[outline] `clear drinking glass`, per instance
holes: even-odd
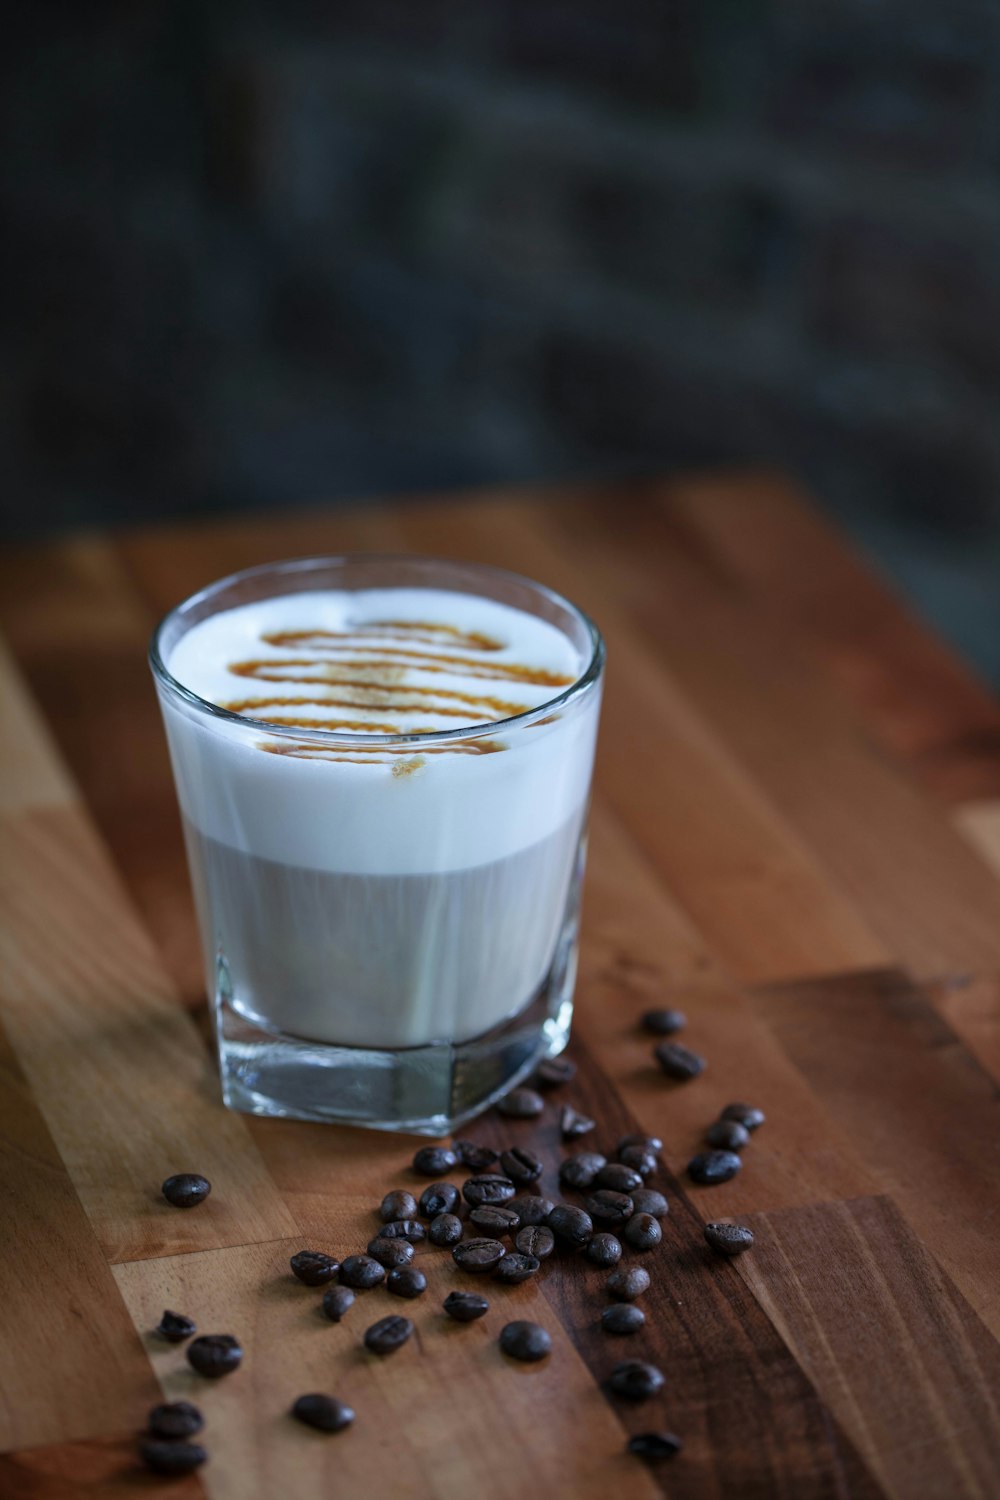
[[[169,613],[154,633],[150,654],[174,770],[214,1012],[224,1098],[231,1108],[261,1114],[442,1134],[488,1105],[567,1043],[572,1011],[588,799],[601,693],[605,647],[595,626],[577,607],[540,585],[501,570],[414,557],[314,557],[255,568],[211,584]],[[500,602],[556,627],[570,642],[581,665],[576,679],[527,712],[470,726],[423,734],[348,733],[248,716],[200,697],[173,676],[167,665],[180,640],[201,620],[238,606],[313,590],[375,589],[433,589]]]

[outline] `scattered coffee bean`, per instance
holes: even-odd
[[[732,1103],[724,1108],[720,1115],[721,1119],[736,1121],[751,1133],[765,1122],[765,1114],[759,1109],[744,1103]]]
[[[555,1242],[554,1235],[551,1229],[544,1225],[526,1225],[518,1230],[514,1241],[516,1250],[523,1254],[534,1257],[539,1260],[546,1258],[553,1252]]]
[[[386,1285],[388,1291],[397,1296],[409,1299],[415,1298],[423,1294],[427,1286],[426,1275],[418,1268],[410,1266],[393,1268],[387,1276]]]
[[[199,1174],[187,1173],[180,1173],[168,1177],[163,1183],[161,1189],[164,1198],[173,1206],[180,1208],[190,1208],[203,1202],[211,1193],[211,1184],[207,1179]]]
[[[459,1190],[449,1182],[434,1182],[424,1189],[419,1201],[419,1211],[422,1216],[432,1219],[441,1214],[451,1214],[459,1200]]]
[[[178,1401],[172,1403],[157,1405],[150,1410],[148,1418],[148,1430],[151,1436],[169,1440],[188,1438],[201,1430],[204,1425],[204,1419],[199,1409],[192,1403],[185,1401]]]
[[[562,1185],[579,1190],[587,1189],[592,1186],[597,1175],[607,1163],[607,1159],[598,1153],[592,1152],[581,1152],[564,1159],[559,1168],[559,1180]]]
[[[498,1237],[516,1232],[520,1223],[518,1214],[513,1210],[503,1205],[485,1205],[472,1210],[469,1216],[470,1222],[484,1235]]]
[[[398,1315],[388,1315],[370,1326],[364,1334],[364,1346],[372,1353],[383,1356],[394,1352],[409,1340],[414,1330],[414,1325],[408,1318]]]
[[[622,1231],[623,1238],[630,1247],[638,1251],[646,1251],[653,1248],[661,1242],[662,1238],[661,1226],[655,1217],[647,1213],[639,1213],[633,1215],[625,1225]]]
[[[537,1118],[542,1112],[545,1103],[537,1092],[527,1087],[520,1087],[514,1089],[500,1100],[496,1106],[500,1114],[507,1118],[524,1119]]]
[[[566,1140],[578,1138],[592,1130],[595,1126],[595,1121],[568,1105],[563,1105],[560,1114],[560,1130],[562,1138]]]
[[[569,1059],[564,1057],[553,1057],[545,1060],[539,1064],[534,1081],[539,1088],[554,1088],[569,1082],[577,1075],[577,1065]]]
[[[594,1180],[594,1186],[599,1189],[610,1189],[620,1193],[629,1194],[643,1185],[643,1178],[639,1173],[625,1163],[607,1163],[597,1174]]]
[[[639,1133],[625,1135],[618,1143],[617,1150],[620,1160],[622,1151],[633,1146],[638,1146],[655,1154],[663,1150],[663,1141],[656,1136]]]
[[[476,1293],[460,1291],[451,1291],[445,1299],[443,1305],[444,1311],[454,1320],[463,1323],[475,1321],[484,1315],[489,1309],[489,1304],[486,1298]]]
[[[378,1237],[385,1239],[400,1238],[408,1240],[412,1243],[421,1243],[426,1237],[426,1231],[423,1225],[416,1219],[404,1219],[386,1222],[378,1232]]]
[[[463,1233],[463,1225],[461,1220],[452,1213],[442,1213],[433,1219],[428,1230],[428,1237],[435,1246],[442,1247],[451,1247],[461,1240]]]
[[[542,1161],[531,1151],[518,1147],[512,1147],[500,1155],[500,1167],[507,1177],[517,1184],[523,1186],[535,1181],[541,1176],[543,1167]]]
[[[237,1339],[230,1335],[204,1335],[193,1340],[187,1347],[186,1354],[189,1363],[197,1373],[210,1378],[219,1378],[235,1371],[242,1361],[243,1351]]]
[[[659,1163],[656,1154],[641,1145],[631,1145],[622,1149],[619,1154],[620,1162],[634,1170],[643,1179],[650,1177],[657,1171]]]
[[[588,1259],[598,1266],[606,1268],[617,1265],[621,1258],[623,1252],[621,1243],[615,1235],[607,1232],[601,1232],[595,1234],[586,1247],[585,1253]]]
[[[145,1466],[159,1475],[175,1476],[190,1473],[206,1462],[208,1455],[203,1446],[184,1441],[173,1441],[158,1439],[150,1439],[140,1445],[140,1456]]]
[[[496,1174],[485,1174],[470,1178],[462,1185],[462,1195],[466,1202],[474,1207],[507,1203],[516,1193],[515,1184],[507,1177]]]
[[[742,1159],[733,1152],[721,1150],[712,1150],[695,1156],[688,1164],[688,1173],[692,1180],[701,1185],[717,1185],[731,1180],[742,1168]]]
[[[533,1194],[521,1194],[510,1200],[508,1206],[518,1214],[519,1222],[522,1227],[529,1225],[538,1225],[544,1223],[554,1204],[552,1200]]]
[[[341,1284],[330,1288],[325,1292],[322,1301],[322,1309],[324,1313],[331,1321],[340,1322],[355,1300],[354,1292],[348,1287]]]
[[[509,1284],[518,1284],[527,1280],[536,1274],[540,1267],[540,1260],[533,1255],[514,1251],[507,1254],[499,1261],[494,1272],[494,1278]]]
[[[601,1313],[601,1325],[606,1332],[617,1335],[628,1335],[638,1332],[645,1324],[645,1315],[638,1306],[627,1302],[617,1302],[606,1307]]]
[[[339,1432],[355,1421],[355,1412],[350,1406],[334,1397],[321,1393],[309,1393],[297,1398],[290,1413],[299,1421],[317,1430],[329,1433]]]
[[[402,1221],[416,1219],[418,1212],[418,1203],[411,1193],[405,1190],[394,1190],[385,1195],[380,1205],[379,1216],[384,1223],[395,1221]]]
[[[636,1188],[635,1192],[629,1195],[635,1205],[636,1214],[652,1214],[654,1219],[665,1219],[670,1210],[670,1205],[662,1193],[658,1193],[654,1188]]]
[[[750,1133],[737,1121],[720,1119],[711,1125],[706,1132],[705,1137],[706,1142],[710,1147],[732,1151],[739,1151],[749,1143]]]
[[[627,1442],[627,1452],[648,1462],[657,1462],[674,1456],[682,1450],[683,1445],[681,1439],[674,1434],[663,1432],[651,1432],[633,1435]]]
[[[459,1159],[455,1151],[445,1146],[426,1146],[418,1150],[413,1157],[412,1167],[418,1174],[429,1177],[441,1177],[455,1168]]]
[[[196,1332],[196,1323],[188,1317],[165,1309],[156,1330],[159,1335],[171,1343],[178,1343],[193,1336]]]
[[[662,1069],[670,1078],[680,1081],[693,1079],[703,1072],[706,1066],[705,1059],[680,1043],[665,1042],[658,1045],[654,1050],[654,1054]]]
[[[461,1270],[475,1274],[484,1274],[493,1270],[506,1253],[506,1248],[498,1239],[481,1237],[464,1240],[455,1246],[452,1253],[455,1263]]]
[[[501,1350],[510,1357],[523,1362],[536,1362],[546,1357],[551,1352],[551,1337],[543,1327],[533,1322],[522,1320],[518,1320],[505,1325],[500,1334],[499,1341]]]
[[[369,1289],[381,1283],[385,1277],[385,1270],[378,1260],[367,1254],[355,1254],[345,1258],[340,1267],[340,1281],[342,1285],[356,1289]]]
[[[581,1209],[567,1203],[560,1203],[555,1205],[547,1218],[546,1223],[558,1239],[576,1247],[584,1247],[593,1236],[593,1223],[591,1217]]]
[[[409,1265],[415,1256],[414,1247],[410,1242],[402,1238],[388,1239],[377,1236],[367,1245],[367,1253],[388,1271],[392,1269]]]
[[[710,1223],[704,1227],[704,1235],[707,1242],[718,1253],[728,1256],[736,1256],[750,1248],[754,1242],[754,1233],[748,1227],[727,1223]]]
[[[652,1034],[660,1036],[669,1036],[684,1028],[687,1023],[687,1017],[682,1011],[671,1009],[651,1009],[644,1013],[641,1024],[646,1031]]]
[[[650,1398],[661,1390],[664,1384],[664,1376],[656,1366],[640,1361],[625,1361],[613,1370],[609,1382],[611,1390],[618,1396],[634,1401],[640,1401]]]
[[[620,1266],[607,1278],[606,1287],[610,1295],[621,1301],[632,1301],[646,1291],[650,1284],[649,1274],[644,1268]]]
[[[327,1254],[317,1251],[303,1250],[293,1255],[289,1263],[293,1274],[300,1282],[312,1287],[323,1285],[333,1280],[339,1269],[339,1261]]]
[[[586,1197],[585,1203],[586,1209],[593,1219],[603,1222],[620,1225],[630,1218],[634,1211],[633,1200],[627,1194],[613,1191],[609,1189],[602,1189]]]
[[[484,1172],[498,1161],[498,1153],[490,1148],[468,1140],[459,1140],[454,1143],[454,1147],[462,1164],[472,1172]]]

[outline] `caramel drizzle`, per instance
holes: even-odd
[[[392,764],[395,757],[413,756],[414,746],[389,747],[377,746],[359,746],[349,751],[332,751],[306,743],[290,742],[286,745],[260,740],[256,747],[269,753],[295,758],[356,763]],[[416,759],[433,754],[461,753],[478,755],[502,752],[505,748],[502,742],[494,740],[454,741],[448,745],[421,747]],[[397,762],[393,770],[401,769]]]
[[[502,643],[480,632],[466,632],[452,625],[421,621],[417,622],[388,620],[367,622],[351,632],[328,631],[321,629],[268,632],[261,637],[266,643],[277,646],[292,646],[309,641],[325,639],[350,639],[360,637],[402,636],[407,639],[436,644],[442,636],[447,637],[450,643],[471,650],[496,651],[503,649]]]
[[[286,667],[336,668],[359,671],[414,667],[432,674],[454,675],[455,670],[467,677],[555,687],[572,684],[574,677],[513,663],[483,664],[469,658],[439,653],[431,654],[396,647],[332,646],[318,644],[316,648],[331,655],[342,652],[370,653],[374,659],[350,659],[331,662],[321,658],[299,657],[282,660],[260,659],[231,664],[229,670],[241,676],[254,676],[270,680],[311,681],[312,677],[290,677],[282,670]],[[428,693],[434,689],[419,689]]]
[[[260,680],[323,685],[356,691],[357,696],[304,698],[280,696],[227,701],[222,706],[233,712],[249,712],[256,707],[282,707],[296,705],[327,705],[338,708],[374,707],[399,712],[427,709],[443,716],[468,718],[467,709],[486,710],[483,718],[490,719],[513,717],[528,710],[526,705],[486,696],[465,694],[459,691],[409,685],[396,689],[376,682],[332,677],[322,678],[286,674],[280,677],[262,676]],[[455,707],[424,701],[428,698],[444,698],[466,707]],[[405,702],[403,698],[417,698],[416,702]],[[252,676],[251,672],[241,672],[237,675]],[[236,666],[249,666],[245,663]]]

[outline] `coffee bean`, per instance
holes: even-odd
[[[521,1227],[532,1225],[538,1225],[544,1223],[554,1204],[552,1200],[532,1194],[523,1194],[517,1196],[509,1201],[508,1207],[517,1214]]]
[[[630,1267],[620,1266],[608,1277],[605,1285],[610,1295],[621,1301],[632,1301],[646,1291],[650,1284],[649,1272],[640,1267]]]
[[[559,1168],[559,1180],[562,1185],[580,1190],[591,1187],[598,1173],[607,1163],[607,1159],[598,1153],[592,1152],[581,1152],[564,1159]]]
[[[615,1368],[612,1372],[609,1384],[614,1394],[632,1401],[640,1401],[650,1398],[659,1392],[664,1384],[664,1378],[661,1371],[653,1365],[640,1361],[626,1361]]]
[[[443,1146],[426,1146],[418,1150],[413,1157],[412,1167],[418,1174],[429,1177],[441,1177],[455,1168],[458,1163],[458,1156],[454,1150]]]
[[[394,1295],[405,1298],[412,1299],[422,1295],[428,1285],[425,1274],[418,1268],[410,1266],[393,1268],[388,1275],[386,1283],[387,1290]]]
[[[649,1213],[640,1213],[632,1216],[625,1225],[621,1235],[630,1247],[638,1251],[646,1251],[653,1248],[662,1241],[662,1232],[659,1222]]]
[[[643,1179],[648,1178],[656,1172],[659,1164],[656,1155],[651,1151],[639,1145],[632,1145],[624,1148],[618,1155],[621,1163],[632,1169]]]
[[[641,1175],[626,1164],[620,1163],[609,1163],[599,1171],[594,1180],[594,1186],[600,1189],[608,1189],[628,1195],[634,1190],[642,1187],[643,1179]]]
[[[461,1270],[475,1274],[484,1274],[493,1270],[506,1253],[506,1248],[500,1241],[493,1238],[480,1237],[464,1240],[455,1246],[452,1253],[455,1263]]]
[[[686,1081],[694,1078],[703,1072],[706,1066],[705,1059],[680,1043],[665,1042],[658,1045],[654,1050],[654,1054],[662,1069],[670,1078],[680,1081]]]
[[[662,1193],[648,1188],[635,1189],[631,1195],[636,1213],[648,1213],[657,1218],[665,1217],[669,1211],[669,1205],[667,1199]]]
[[[452,1213],[442,1213],[434,1218],[429,1226],[428,1237],[435,1246],[442,1247],[451,1247],[462,1239],[463,1229],[462,1221]]]
[[[765,1122],[765,1114],[759,1109],[744,1103],[732,1103],[724,1108],[720,1115],[721,1119],[736,1121],[751,1133]]]
[[[483,1235],[498,1237],[513,1233],[518,1229],[520,1222],[517,1212],[502,1205],[486,1205],[470,1211],[469,1219]]]
[[[322,1309],[324,1313],[331,1321],[340,1322],[355,1300],[354,1292],[348,1287],[341,1284],[330,1288],[325,1292],[322,1301]]]
[[[639,1133],[625,1135],[618,1143],[617,1152],[620,1160],[623,1151],[629,1147],[638,1146],[655,1154],[663,1150],[663,1141],[656,1136]]]
[[[706,1142],[710,1147],[732,1151],[739,1151],[749,1143],[750,1133],[737,1121],[720,1119],[709,1127],[705,1135]]]
[[[516,1250],[523,1254],[534,1257],[539,1260],[546,1258],[553,1252],[555,1242],[554,1235],[551,1229],[544,1225],[527,1225],[519,1229],[514,1241]]]
[[[498,1153],[490,1148],[468,1140],[459,1140],[454,1143],[454,1147],[462,1164],[472,1172],[484,1172],[498,1161]]]
[[[165,1309],[155,1332],[170,1343],[178,1343],[193,1336],[196,1332],[196,1323],[188,1317]]]
[[[652,1034],[660,1036],[669,1036],[684,1028],[687,1023],[687,1017],[682,1011],[671,1009],[650,1009],[643,1014],[641,1024],[646,1031]]]
[[[696,1155],[688,1164],[687,1171],[692,1180],[701,1185],[717,1185],[731,1180],[742,1168],[742,1159],[732,1151],[714,1150]]]
[[[476,1293],[460,1291],[453,1291],[448,1294],[443,1304],[444,1311],[454,1320],[463,1323],[475,1321],[484,1315],[489,1309],[489,1304],[486,1298]]]
[[[507,1177],[496,1174],[485,1174],[470,1178],[462,1185],[462,1197],[473,1207],[502,1204],[514,1197],[516,1191],[514,1183]]]
[[[185,1401],[179,1401],[155,1406],[149,1411],[148,1422],[148,1430],[151,1436],[169,1440],[188,1438],[201,1430],[204,1425],[204,1419],[199,1409],[192,1403]]]
[[[645,1315],[639,1307],[627,1302],[619,1302],[610,1305],[603,1310],[601,1316],[601,1325],[606,1332],[617,1335],[629,1335],[637,1332],[645,1325]]]
[[[615,1235],[607,1232],[601,1232],[595,1234],[586,1247],[585,1253],[588,1259],[598,1266],[605,1268],[616,1265],[620,1260],[623,1252],[621,1243]]]
[[[527,1280],[536,1274],[540,1267],[540,1260],[532,1255],[515,1251],[507,1254],[500,1261],[493,1272],[495,1278],[508,1284],[518,1284]]]
[[[569,1204],[561,1203],[555,1205],[547,1218],[546,1223],[558,1239],[576,1247],[584,1247],[593,1236],[593,1222],[589,1215],[581,1209]]]
[[[432,1219],[441,1214],[449,1214],[453,1212],[460,1196],[457,1188],[449,1182],[436,1182],[429,1185],[422,1193],[419,1202],[419,1211],[422,1216]]]
[[[501,1350],[510,1357],[523,1362],[536,1362],[546,1357],[551,1351],[551,1337],[543,1327],[533,1322],[522,1320],[518,1320],[505,1325],[500,1334],[499,1341]]]
[[[631,1217],[634,1211],[633,1199],[626,1194],[606,1189],[602,1189],[586,1197],[585,1203],[586,1209],[593,1219],[617,1225],[622,1224]]]
[[[674,1434],[663,1432],[651,1432],[633,1435],[627,1442],[627,1452],[648,1462],[657,1462],[674,1456],[683,1449],[682,1440]]]
[[[507,1177],[517,1184],[522,1186],[535,1181],[541,1176],[543,1168],[542,1161],[531,1151],[518,1147],[512,1147],[500,1155],[500,1167]]]
[[[402,1238],[388,1239],[377,1236],[367,1245],[367,1253],[387,1270],[409,1265],[414,1257],[414,1247],[410,1242]]]
[[[325,1284],[334,1279],[339,1269],[339,1263],[334,1257],[319,1251],[302,1250],[293,1255],[289,1262],[293,1275],[304,1284],[313,1287]]]
[[[416,1219],[418,1212],[418,1204],[412,1194],[404,1190],[397,1190],[387,1193],[380,1204],[379,1215],[383,1222],[402,1221]]]
[[[182,1173],[169,1176],[162,1184],[161,1190],[164,1198],[173,1206],[180,1208],[190,1208],[203,1202],[211,1193],[211,1183],[200,1174]]]
[[[334,1397],[321,1393],[309,1393],[301,1396],[294,1402],[291,1413],[297,1420],[317,1430],[329,1433],[339,1432],[353,1423],[355,1419],[355,1412],[350,1406]]]
[[[571,1106],[565,1104],[560,1111],[560,1130],[562,1138],[566,1140],[578,1138],[592,1130],[595,1125],[594,1120],[579,1112]]]
[[[539,1088],[554,1088],[569,1082],[577,1075],[577,1065],[569,1059],[564,1057],[555,1057],[544,1060],[539,1064],[534,1081]]]
[[[388,1315],[370,1326],[364,1334],[364,1345],[370,1352],[382,1356],[393,1353],[409,1340],[414,1330],[414,1325],[408,1318],[398,1315]]]
[[[378,1237],[385,1239],[400,1238],[408,1240],[412,1243],[420,1243],[426,1238],[426,1231],[423,1225],[416,1219],[404,1219],[386,1222],[378,1232]]]
[[[196,1338],[187,1346],[186,1355],[189,1363],[197,1373],[210,1378],[219,1378],[235,1371],[242,1361],[243,1351],[238,1341],[232,1335],[209,1335]]]
[[[203,1446],[183,1441],[171,1441],[151,1438],[140,1445],[140,1456],[145,1466],[159,1475],[176,1476],[190,1473],[206,1462],[208,1455]]]
[[[754,1234],[748,1227],[727,1223],[710,1223],[704,1227],[704,1235],[707,1242],[718,1253],[731,1257],[741,1254],[754,1244]]]
[[[345,1258],[340,1267],[340,1281],[342,1285],[357,1289],[369,1289],[381,1283],[385,1277],[385,1270],[378,1260],[367,1254],[355,1254]]]
[[[513,1090],[501,1099],[496,1106],[499,1113],[507,1118],[524,1119],[537,1118],[542,1112],[545,1103],[537,1092],[527,1087],[520,1087]]]

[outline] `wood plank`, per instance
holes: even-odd
[[[38,757],[34,746],[45,733],[41,715],[18,671],[6,642],[0,639],[0,763],[6,771],[0,782],[0,813],[14,813],[31,806],[62,805],[72,801],[74,791],[61,763],[53,757]]]
[[[1000,1085],[1000,979],[995,975],[977,976],[965,975],[926,986],[928,999],[995,1082]]]
[[[952,815],[952,820],[961,837],[971,846],[995,875],[1000,875],[1000,800],[983,800],[965,803],[955,808]]]
[[[155,1495],[167,1500],[203,1500],[205,1491],[197,1474],[175,1480],[153,1475],[141,1468],[136,1456],[137,1441],[134,1433],[123,1433],[81,1441],[72,1441],[0,1454],[0,1492],[6,1500],[85,1500],[90,1497],[130,1500]]]

